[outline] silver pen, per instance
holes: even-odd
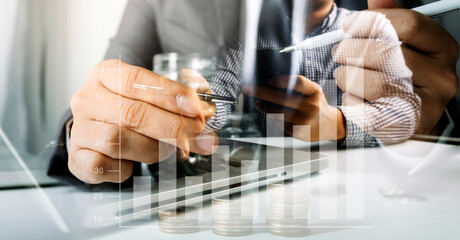
[[[292,46],[287,47],[281,50],[280,53],[287,53],[307,49],[311,49],[327,45],[336,43],[348,38],[351,38],[352,36],[346,33],[341,29],[334,31],[330,32],[314,37],[307,39],[300,43]],[[460,0],[443,0],[418,7],[411,9],[428,16],[434,18],[440,17],[460,10]]]
[[[237,98],[227,97],[210,94],[201,93],[197,93],[197,94],[201,99],[202,100],[208,102],[219,103],[232,104],[236,104],[238,103],[238,99]]]

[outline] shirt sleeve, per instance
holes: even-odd
[[[347,136],[341,145],[345,147],[356,147],[363,146],[365,147],[376,146],[380,144],[392,144],[402,142],[410,138],[413,134],[418,125],[420,116],[421,101],[419,97],[411,90],[411,86],[406,86],[407,91],[401,93],[401,88],[397,88],[393,93],[389,94],[385,97],[379,99],[374,103],[365,103],[355,106],[341,106],[340,108],[346,120]]]
[[[421,107],[421,99],[414,91],[412,81],[413,74],[407,65],[401,48],[402,44],[390,20],[380,13],[372,12],[354,13],[354,24],[348,30],[356,34],[369,28],[367,43],[363,44],[359,49],[351,47],[343,48],[338,44],[339,51],[342,56],[357,56],[362,53],[362,60],[366,60],[364,51],[375,56],[370,61],[376,68],[372,70],[379,74],[378,83],[371,85],[373,92],[365,88],[365,74],[359,78],[360,71],[346,73],[348,79],[356,82],[361,81],[358,85],[363,86],[362,93],[366,92],[367,101],[354,105],[347,104],[348,101],[342,101],[341,110],[347,122],[347,136],[345,140],[348,146],[358,143],[367,145],[370,140],[363,132],[377,139],[383,145],[399,143],[409,139],[415,132],[420,121]]]
[[[355,124],[354,124],[352,120],[347,120],[349,119],[345,117],[346,129],[346,138],[342,140],[340,140],[338,146],[341,148],[346,148],[369,147],[375,147],[379,145],[379,141],[375,138],[365,132],[365,131]],[[343,113],[342,107],[338,107],[341,112]],[[356,119],[352,119],[355,120],[356,122]]]
[[[211,79],[209,83],[212,93],[217,95],[235,98],[238,98],[241,92],[241,66],[243,59],[242,46],[238,33],[230,40],[229,40],[217,68],[216,74]],[[225,125],[232,110],[232,105],[219,103],[216,106],[216,114],[208,121],[207,126],[208,129],[214,131],[221,129]]]
[[[155,54],[160,52],[161,48],[157,32],[154,7],[151,2],[144,0],[130,0],[127,4],[119,29],[115,37],[110,41],[110,45],[106,54],[105,59],[120,59],[129,64],[152,70],[152,58]]]

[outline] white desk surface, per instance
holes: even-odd
[[[321,147],[321,153],[330,157],[330,167],[315,176],[301,180],[298,184],[309,180],[312,188],[309,226],[312,234],[307,239],[460,239],[460,146],[413,141],[401,144],[383,148],[338,151],[330,150],[328,145]],[[103,228],[93,221],[94,214],[90,209],[100,203],[94,200],[94,193],[82,192],[70,187],[65,186],[43,189],[68,228],[68,233],[63,232],[63,228],[58,226],[56,218],[51,215],[45,200],[36,189],[0,190],[0,239],[83,239],[87,238],[108,239],[224,239],[212,233],[212,229],[202,228],[199,232],[185,235],[165,234],[156,227],[134,228],[119,228],[116,220],[110,219],[104,216],[102,220],[104,224],[115,221],[115,225]],[[240,239],[281,239],[272,235],[263,227],[254,227],[254,233]],[[346,214],[353,212],[358,214],[362,211],[363,216],[354,219]],[[265,221],[261,218],[254,220],[254,226],[262,226]],[[346,203],[364,201],[350,210]],[[264,199],[265,191],[253,194],[260,194],[260,199]],[[152,219],[152,226],[157,226],[157,219]],[[295,145],[299,148],[306,148],[306,144]],[[350,195],[357,188],[362,190]],[[117,201],[108,197],[105,201]],[[206,204],[205,211],[209,210],[210,206]],[[319,214],[319,204],[322,210]]]

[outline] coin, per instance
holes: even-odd
[[[222,197],[220,198],[212,198],[212,217],[213,233],[223,236],[246,236],[252,234],[253,230],[252,225],[253,225],[252,206],[252,199],[248,198],[229,198]]]
[[[181,206],[175,209],[167,209],[159,210],[159,226],[161,231],[166,233],[175,234],[184,234],[191,233],[199,231],[199,224],[198,215],[195,207],[189,206]]]

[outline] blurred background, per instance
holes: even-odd
[[[110,39],[115,35],[125,7],[128,0],[2,0],[0,4],[0,60],[0,124],[12,142],[21,152],[25,151],[34,154],[40,153],[47,144],[54,139],[58,131],[59,120],[68,109],[71,97],[84,83],[91,67],[102,60],[107,49]]]

